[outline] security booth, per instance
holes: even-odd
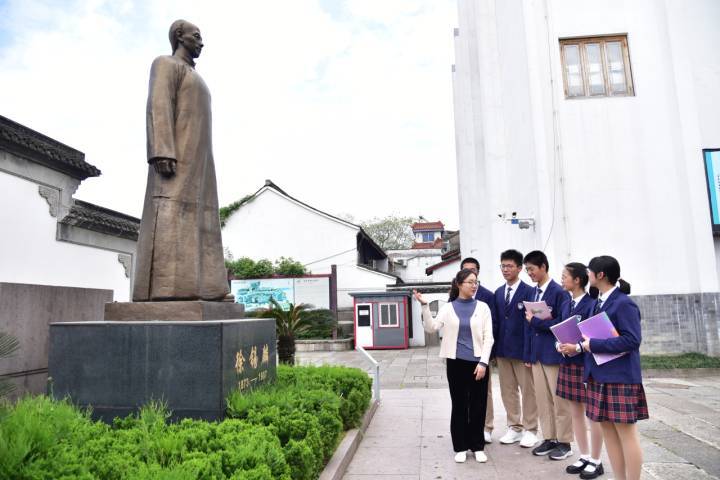
[[[361,293],[349,293],[353,297],[354,309],[354,332],[355,344],[367,349],[407,349],[412,327],[411,309],[409,307],[411,294],[404,292],[363,292]]]

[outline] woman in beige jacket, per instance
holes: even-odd
[[[422,304],[422,318],[424,329],[429,332],[434,332],[444,327],[439,356],[447,360],[447,375],[452,404],[451,421],[450,428],[456,462],[461,463],[467,459],[467,450],[473,451],[477,462],[486,462],[487,458],[484,452],[484,426],[486,410],[488,381],[490,377],[489,360],[493,341],[491,312],[487,304],[474,299],[478,284],[476,275],[472,270],[463,269],[453,278],[449,302],[442,307],[435,318],[432,317],[428,304],[421,294],[415,291],[414,296]]]

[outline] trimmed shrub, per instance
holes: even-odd
[[[234,392],[228,399],[228,418],[220,423],[187,419],[168,425],[169,412],[163,403],[151,402],[134,415],[115,419],[112,426],[92,421],[89,414],[66,401],[56,401],[43,396],[23,398],[14,405],[0,405],[0,479],[68,479],[106,479],[110,480],[143,479],[162,480],[167,479],[302,480],[316,478],[336,447],[344,426],[357,424],[370,400],[370,380],[363,371],[339,367],[289,367],[279,366],[277,383],[245,394]]]

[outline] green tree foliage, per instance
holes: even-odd
[[[300,262],[296,261],[289,257],[281,257],[275,261],[274,273],[278,275],[291,276],[299,276],[304,275],[308,273],[305,267]]]
[[[248,257],[242,257],[236,260],[232,260],[226,259],[225,265],[236,278],[244,279],[249,278],[268,278],[274,275],[293,276],[300,276],[310,273],[301,263],[289,257],[281,257],[276,260],[274,264],[268,259],[261,259],[256,261]]]
[[[43,396],[25,397],[13,405],[6,404],[0,417],[0,479],[117,480],[125,479],[182,480],[186,479],[305,480],[316,479],[338,444],[342,430],[358,426],[371,398],[371,381],[363,370],[341,367],[288,367],[279,365],[276,382],[246,393],[232,392],[227,400],[227,419],[218,423],[187,419],[168,424],[169,412],[161,402],[150,402],[138,414],[115,420],[113,426],[91,420],[88,412],[79,409],[66,400],[57,401]]]
[[[404,249],[410,248],[414,240],[411,225],[415,220],[411,217],[404,217],[391,215],[381,218],[375,217],[368,221],[362,223],[361,225],[364,230],[379,246],[385,250]]]

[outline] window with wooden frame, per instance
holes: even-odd
[[[560,39],[561,61],[562,61],[565,97],[570,98],[605,97],[612,96],[633,96],[634,92],[627,41],[627,35],[616,35],[579,38]]]
[[[398,305],[393,303],[382,303],[379,305],[380,311],[380,320],[379,327],[399,327],[398,309]]]

